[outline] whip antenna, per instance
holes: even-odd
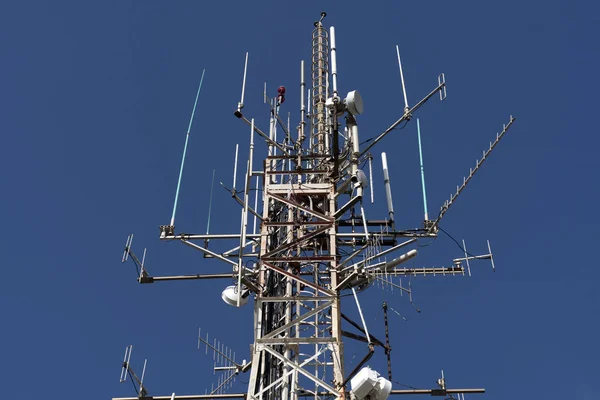
[[[187,148],[188,143],[191,129],[196,108],[198,99],[201,89],[203,81],[205,70],[203,70],[196,96],[186,136],[182,158],[177,186],[176,191],[173,210],[172,215],[170,226],[174,226],[176,211],[178,200],[181,183],[184,166]]]

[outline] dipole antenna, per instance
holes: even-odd
[[[128,377],[130,378],[135,391],[138,394],[139,398],[143,398],[147,396],[148,392],[143,382],[144,380],[147,363],[147,358],[144,362],[143,368],[142,372],[141,377],[138,377],[131,367],[130,362],[132,351],[133,344],[126,347],[120,377],[120,383],[126,382]]]
[[[181,183],[184,166],[187,148],[188,143],[191,129],[196,108],[203,81],[205,70],[203,70],[196,96],[187,131],[181,163],[179,176],[176,191],[173,209],[171,221],[170,226],[174,226],[176,211],[178,200]]]

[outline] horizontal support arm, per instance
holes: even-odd
[[[394,129],[398,125],[402,122],[410,119],[412,113],[422,106],[429,99],[440,90],[445,87],[445,82],[442,82],[432,91],[420,101],[410,109],[406,111],[402,117],[395,122],[387,129],[371,142],[360,154],[359,158],[366,154],[369,150],[385,136]]]
[[[149,276],[143,276],[139,278],[139,283],[153,283],[159,281],[168,281],[183,280],[206,279],[231,279],[234,275],[230,273],[225,273],[223,274],[202,274],[190,275],[168,276],[155,277]]]
[[[185,400],[233,399],[246,399],[247,395],[244,393],[232,394],[193,395],[157,396],[134,397],[112,398],[112,400]],[[410,389],[406,390],[392,390],[389,395],[417,395],[415,394],[435,395],[443,391],[439,389]],[[476,388],[474,389],[447,389],[443,392],[447,394],[457,394],[461,393],[466,394],[478,394],[485,393],[485,389],[481,388]],[[313,397],[316,393],[298,393],[298,396],[303,397]],[[317,395],[322,396],[330,395],[333,393],[327,392],[318,392]]]

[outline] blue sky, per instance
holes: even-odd
[[[0,375],[5,396],[102,399],[134,395],[130,384],[117,384],[124,346],[134,344],[133,361],[137,370],[148,357],[147,385],[153,395],[203,393],[214,381],[211,359],[195,349],[198,326],[247,357],[251,334],[251,308],[233,309],[219,299],[226,282],[196,282],[138,285],[133,265],[119,263],[127,234],[135,233],[134,250],[148,249],[147,267],[155,275],[220,271],[224,268],[178,243],[159,243],[157,227],[169,222],[185,131],[201,72],[207,70],[191,136],[176,225],[179,232],[204,232],[212,172],[229,187],[236,142],[245,156],[249,130],[231,114],[238,102],[245,51],[250,52],[245,111],[265,127],[268,115],[262,103],[262,84],[267,80],[270,96],[280,84],[289,88],[282,113],[292,112],[292,124],[298,123],[299,61],[309,60],[312,23],[323,9],[328,12],[325,24],[337,26],[339,84],[343,91],[360,90],[366,109],[359,121],[362,138],[376,136],[400,116],[403,104],[394,48],[400,44],[411,105],[435,87],[438,73],[445,72],[449,97],[442,103],[434,99],[417,113],[421,121],[430,213],[434,214],[512,114],[517,122],[440,225],[458,239],[466,239],[470,252],[484,252],[489,238],[495,255],[496,274],[483,262],[470,278],[431,277],[412,281],[419,315],[399,293],[374,288],[361,296],[370,330],[383,337],[381,302],[386,301],[409,320],[390,314],[395,382],[429,389],[443,368],[450,387],[487,387],[486,399],[591,399],[599,378],[600,301],[595,287],[600,277],[593,252],[597,245],[598,199],[597,71],[599,66],[597,6],[562,2],[443,2],[419,3],[299,2],[103,1],[4,1],[0,18],[2,130],[4,139],[0,161],[3,182],[2,279],[0,285]],[[415,121],[375,147],[375,204],[366,209],[376,219],[385,215],[379,152],[388,152],[398,222],[408,228],[418,226],[422,217]],[[217,185],[213,202],[212,230],[224,233],[239,230],[239,206]],[[461,249],[443,235],[433,245],[421,250],[415,266],[442,266],[461,255]],[[370,364],[385,372],[385,358],[380,351]],[[349,349],[345,357],[360,359],[364,348]],[[246,390],[241,382],[233,391]]]

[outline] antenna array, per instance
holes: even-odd
[[[204,338],[199,327],[198,336],[198,350],[204,349],[207,356],[209,352],[209,348],[212,352],[213,368],[215,375],[219,373],[217,381],[211,388],[210,395],[223,394],[227,390],[232,387],[235,382],[237,375],[241,372],[246,372],[250,366],[244,359],[241,364],[235,361],[236,355],[233,350],[219,340],[214,337],[211,343],[207,332]]]
[[[141,377],[138,378],[131,366],[130,363],[133,345],[130,345],[126,347],[123,361],[122,366],[120,378],[120,383],[126,382],[128,377],[129,377],[133,385],[134,389],[140,398],[146,397],[148,393],[146,388],[143,383],[147,364],[147,358],[144,362]]]
[[[311,397],[318,399],[383,399],[396,394],[425,394],[463,398],[465,393],[482,393],[484,389],[448,389],[443,373],[436,389],[392,389],[391,348],[387,312],[388,308],[405,320],[403,315],[384,302],[385,341],[379,340],[367,325],[358,295],[374,285],[404,294],[416,311],[420,312],[413,302],[412,277],[471,275],[471,261],[489,259],[495,269],[489,240],[487,255],[470,255],[463,240],[464,257],[454,258],[450,267],[414,267],[420,239],[437,239],[440,220],[515,120],[511,118],[463,183],[444,205],[435,220],[428,220],[420,126],[417,122],[424,209],[423,227],[398,229],[395,217],[387,155],[381,153],[387,209],[384,219],[373,219],[366,215],[363,205],[366,189],[370,188],[371,203],[374,199],[371,149],[401,123],[407,124],[417,110],[438,93],[441,101],[447,97],[444,73],[438,76],[436,87],[413,106],[409,105],[398,45],[396,49],[404,101],[403,115],[362,149],[359,137],[359,116],[364,112],[360,93],[354,89],[343,98],[338,86],[337,46],[334,28],[326,29],[323,24],[326,13],[322,13],[312,32],[311,87],[306,89],[304,61],[300,63],[300,117],[293,137],[289,112],[286,125],[280,115],[287,89],[280,85],[275,96],[268,98],[266,82],[263,97],[269,113],[268,131],[262,131],[254,119],[243,114],[249,55],[245,56],[241,97],[233,114],[249,128],[249,148],[242,188],[238,189],[238,145],[236,145],[232,189],[224,187],[240,207],[240,231],[236,233],[209,233],[209,221],[206,234],[176,233],[174,220],[193,112],[186,138],[171,223],[160,227],[160,240],[177,240],[202,253],[205,258],[217,260],[225,266],[223,273],[161,276],[150,276],[144,266],[145,254],[140,262],[131,250],[133,235],[128,236],[122,261],[132,258],[138,269],[140,283],[151,283],[164,280],[225,279],[230,283],[222,293],[222,299],[231,306],[242,307],[253,297],[254,322],[250,361],[237,362],[231,348],[198,332],[198,349],[212,352],[217,381],[206,395],[181,396],[171,395],[171,399],[238,398],[269,400]],[[365,353],[351,371],[344,357],[345,339],[354,340]],[[388,360],[388,381],[366,365],[381,347]],[[231,394],[237,374],[249,372],[247,391]],[[268,151],[261,170],[255,170],[254,149],[264,142]],[[342,302],[352,302],[360,317],[359,323],[342,312]],[[147,394],[139,380],[139,399]],[[129,372],[130,351],[123,368]],[[359,166],[369,163],[368,176]],[[400,266],[413,259],[413,267]],[[255,191],[253,205],[250,194]]]

